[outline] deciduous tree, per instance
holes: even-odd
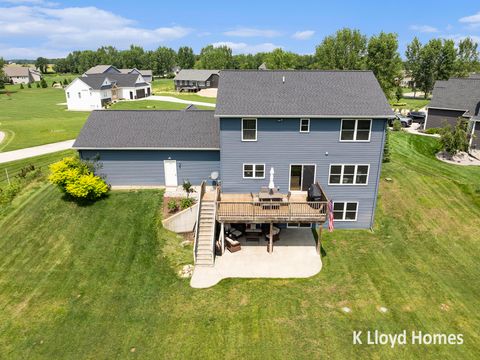
[[[194,67],[195,63],[195,56],[192,48],[187,46],[183,46],[178,49],[177,60],[177,64],[180,68],[185,69],[191,69]]]
[[[232,50],[227,46],[221,45],[223,46],[214,47],[212,44],[202,48],[199,58],[198,62],[195,64],[195,68],[202,69],[229,69],[233,68],[233,61]]]

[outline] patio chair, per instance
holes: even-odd
[[[228,237],[225,237],[225,243],[228,250],[232,253],[236,252],[241,250],[241,246],[239,241],[234,240]]]
[[[232,237],[235,239],[237,239],[243,235],[243,233],[239,230],[235,228],[232,227],[231,224],[225,224],[224,228],[227,235]]]

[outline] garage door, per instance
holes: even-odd
[[[136,95],[137,99],[142,98],[146,97],[145,96],[145,89],[139,89],[136,91]]]
[[[480,149],[480,121],[476,121],[475,124],[473,135],[472,144],[472,148],[477,150]]]

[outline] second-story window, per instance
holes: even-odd
[[[81,98],[81,92],[78,92],[78,98]]]
[[[349,119],[343,119],[341,126],[341,132],[340,141],[370,141],[371,124],[371,120]]]
[[[335,164],[331,164],[330,167],[329,181],[329,185],[366,185],[368,182],[369,165],[353,165]]]
[[[242,141],[256,141],[257,139],[257,119],[242,119]]]
[[[310,119],[300,119],[300,132],[303,133],[308,133],[310,130]]]

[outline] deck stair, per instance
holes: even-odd
[[[198,228],[198,234],[196,248],[196,265],[205,266],[212,266],[214,263],[214,247],[215,225],[215,209],[216,205],[214,201],[204,201],[200,205],[200,210]]]

